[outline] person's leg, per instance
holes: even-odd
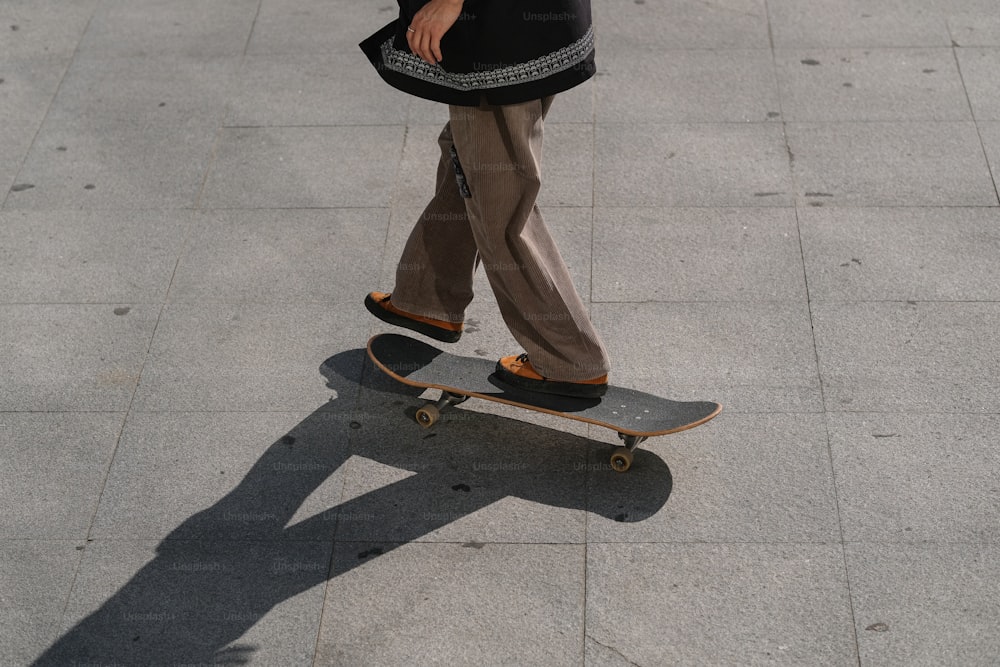
[[[464,199],[456,179],[455,163],[452,157],[453,143],[450,127],[447,123],[439,137],[441,156],[438,166],[436,192],[411,231],[397,266],[395,286],[391,294],[391,304],[405,312],[448,322],[463,322],[466,307],[473,298],[473,277],[477,262],[477,247],[470,228]]]
[[[552,97],[516,105],[471,107],[451,107],[451,131],[471,197],[465,200],[471,227],[482,262],[506,324],[530,357],[531,364],[543,377],[567,381],[589,380],[608,373],[609,365],[606,351],[571,280],[570,275],[535,203],[539,189],[543,120],[552,101]]]

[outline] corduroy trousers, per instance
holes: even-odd
[[[473,273],[482,264],[503,318],[516,341],[525,349],[534,368],[546,378],[570,381],[591,379],[609,372],[607,352],[591,322],[560,253],[545,224],[535,201],[540,190],[543,123],[554,97],[514,105],[469,107],[449,106],[449,120],[439,137],[441,156],[438,166],[436,192],[411,231],[398,265],[391,303],[405,311],[431,318],[455,322],[464,321],[465,310],[473,297]]]

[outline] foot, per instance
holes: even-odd
[[[429,318],[405,312],[392,305],[390,301],[390,293],[372,292],[365,298],[365,306],[373,315],[390,324],[407,328],[437,340],[445,342],[457,342],[462,334],[463,324],[459,322],[451,322]]]
[[[505,383],[521,389],[544,393],[585,398],[594,398],[603,396],[607,390],[607,375],[583,381],[558,381],[543,377],[532,367],[527,354],[523,353],[502,358],[497,363],[496,374]]]

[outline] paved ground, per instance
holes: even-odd
[[[442,109],[397,93],[379,81],[354,44],[390,19],[394,4],[320,0],[0,0],[0,628],[0,664],[455,665],[987,665],[1000,660],[1000,201],[1000,21],[995,0],[595,0],[601,76],[557,100],[546,136],[544,210],[613,356],[616,382],[677,398],[719,399],[727,411],[705,428],[652,441],[627,476],[606,468],[608,432],[479,403],[425,432],[409,421],[418,398],[364,367],[363,342],[379,327],[360,305],[366,290],[388,287],[407,230],[429,195]],[[483,282],[459,351],[491,357],[515,351]]]

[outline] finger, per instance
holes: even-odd
[[[429,30],[422,30],[419,34],[419,42],[420,56],[426,61],[431,64],[435,64],[431,50],[431,36]]]
[[[420,42],[421,36],[424,30],[421,13],[418,11],[410,22],[407,31],[407,39],[411,52],[423,59]]]
[[[430,47],[431,53],[434,59],[434,63],[439,63],[443,58],[442,54],[440,50],[440,38],[436,36],[431,38]]]

